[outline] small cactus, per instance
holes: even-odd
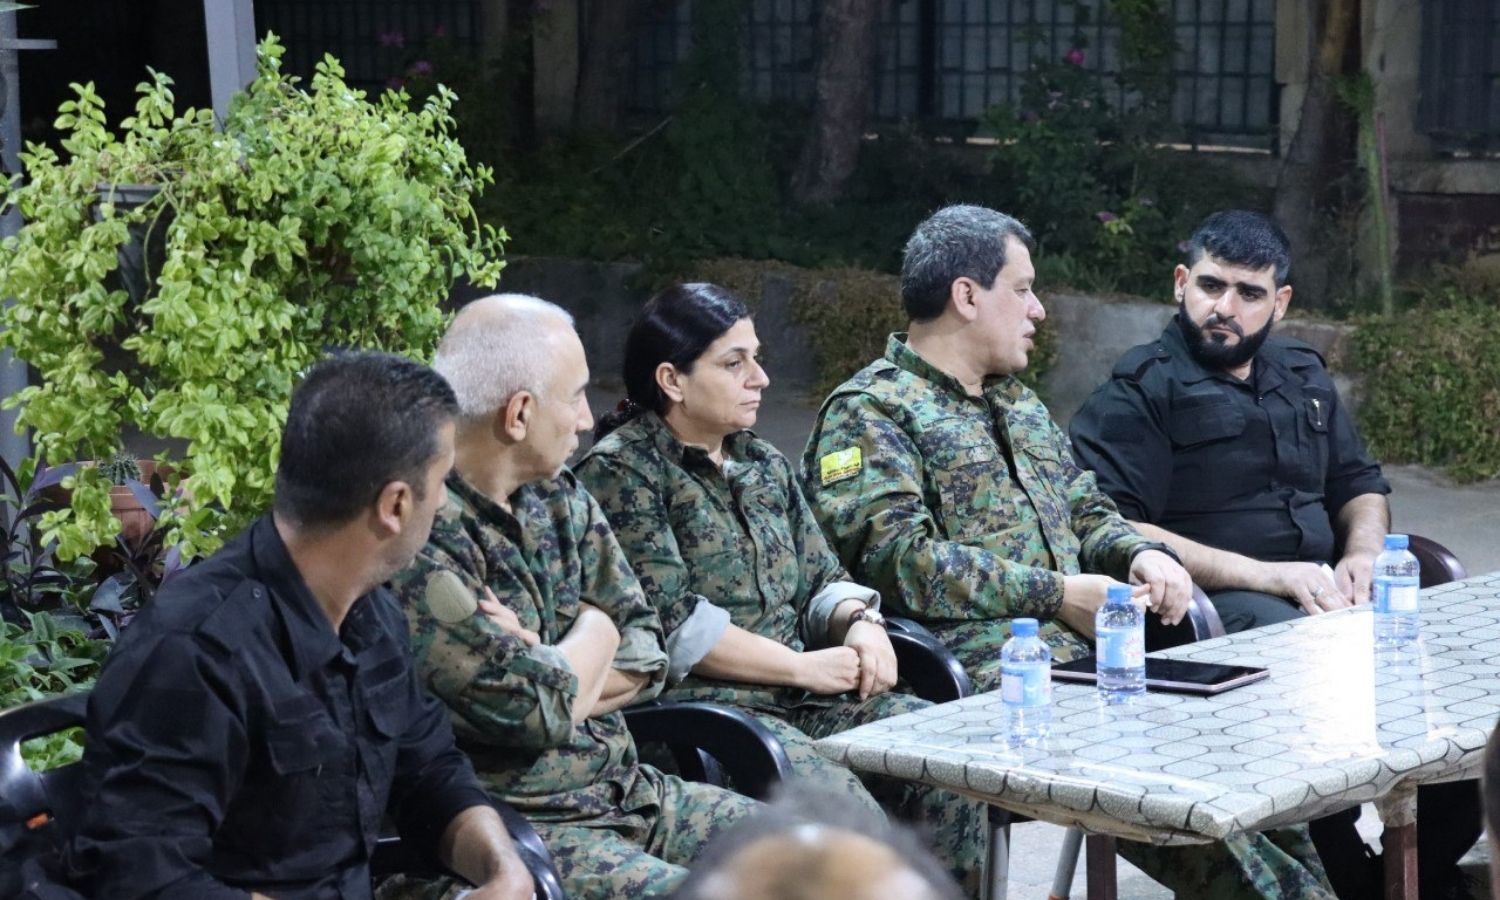
[[[100,463],[98,467],[101,473],[110,480],[113,485],[123,485],[132,480],[140,481],[142,477],[141,469],[134,454],[122,448],[108,460]]]

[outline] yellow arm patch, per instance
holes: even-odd
[[[860,448],[856,446],[824,455],[819,462],[821,485],[825,486],[857,475],[862,470],[862,453]]]

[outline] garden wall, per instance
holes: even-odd
[[[1048,316],[1043,327],[1055,333],[1056,358],[1041,379],[1041,393],[1063,426],[1092,390],[1106,379],[1116,359],[1132,346],[1154,340],[1172,316],[1175,307],[1135,297],[1086,295],[1066,289],[1041,291]],[[532,257],[511,259],[501,277],[501,290],[534,294],[558,303],[574,314],[596,382],[617,383],[625,332],[648,291],[633,284],[640,272],[638,264]],[[806,328],[797,321],[796,303],[817,301],[817,295],[800,297],[798,288],[786,265],[765,265],[758,291],[739,287],[756,311],[757,331],[765,350],[767,368],[788,394],[806,397],[810,404],[819,401],[820,367],[831,362],[817,359]],[[1352,328],[1343,324],[1288,318],[1279,330],[1317,347],[1335,369],[1341,367]],[[1350,403],[1357,403],[1357,387],[1344,372],[1336,378]],[[892,276],[888,296],[870,297],[871,304],[899,304]],[[852,373],[861,361],[837,361],[833,365]],[[468,288],[455,294],[457,303],[478,295]]]

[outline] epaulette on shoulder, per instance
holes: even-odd
[[[253,626],[261,620],[257,614],[246,615],[245,610],[246,603],[265,607],[269,602],[266,588],[260,582],[248,579],[241,582],[231,591],[208,601],[214,607],[205,613],[196,631],[200,635],[209,639],[223,650],[232,651],[245,643],[247,625]]]
[[[1285,354],[1287,365],[1292,367],[1313,365],[1326,368],[1326,361],[1320,352],[1313,346],[1296,338],[1278,335],[1270,339],[1275,344],[1279,344]]]
[[[1111,372],[1112,377],[1128,379],[1132,381],[1139,381],[1152,366],[1169,361],[1171,356],[1165,345],[1158,341],[1148,344],[1138,345],[1125,353],[1117,362]]]

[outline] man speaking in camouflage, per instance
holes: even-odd
[[[535,298],[506,295],[477,300],[460,311],[439,348],[434,366],[453,386],[461,408],[452,473],[427,546],[394,583],[410,625],[418,668],[427,684],[452,710],[457,737],[489,790],[527,815],[550,850],[568,895],[575,898],[650,897],[670,894],[709,837],[753,810],[755,802],[719,788],[688,783],[641,764],[619,708],[659,693],[668,667],[661,627],[596,503],[562,466],[592,422],[585,395],[589,368],[567,312]]]
[[[911,330],[890,337],[885,355],[835,390],[821,409],[803,460],[804,485],[814,512],[853,577],[880,591],[893,608],[928,625],[957,654],[981,690],[998,688],[1000,647],[1008,635],[1008,619],[1037,617],[1055,659],[1062,661],[1092,655],[1093,618],[1114,578],[1135,581],[1152,608],[1173,624],[1185,614],[1192,593],[1189,578],[1171,555],[1136,532],[1070,457],[1067,441],[1039,399],[1013,376],[1026,367],[1036,326],[1046,315],[1032,288],[1031,236],[1018,220],[974,206],[950,206],[920,225],[905,248],[901,291]]]
[[[1037,325],[1046,315],[1033,290],[1032,237],[1018,220],[989,209],[963,205],[944,208],[917,227],[904,251],[900,286],[910,332],[889,337],[886,354],[836,389],[824,403],[804,453],[802,477],[811,508],[853,578],[878,590],[893,610],[922,621],[956,653],[981,691],[998,688],[1000,652],[1013,617],[1036,617],[1056,660],[1092,656],[1093,619],[1114,579],[1132,581],[1137,596],[1171,625],[1182,619],[1191,600],[1191,581],[1170,551],[1136,532],[1072,457],[1066,439],[1041,401],[1014,377],[1026,367]],[[1165,850],[1122,841],[1122,852],[1154,878],[1193,897],[1333,897],[1304,829],[1284,829],[1271,835],[1245,835],[1220,844]]]

